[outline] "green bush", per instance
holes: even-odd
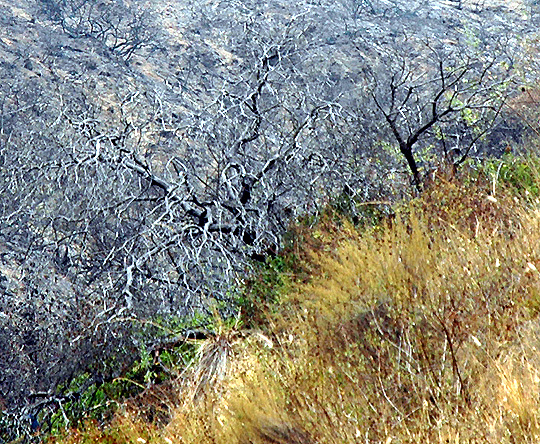
[[[509,188],[513,194],[521,196],[525,198],[538,198],[540,194],[539,168],[540,162],[538,158],[530,156],[523,157],[509,153],[504,155],[501,159],[491,159],[486,162],[484,166],[484,170],[492,182],[492,192],[495,193],[500,186]]]

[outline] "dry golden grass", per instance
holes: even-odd
[[[300,280],[265,319],[266,332],[243,332],[224,328],[200,347],[199,363],[176,389],[178,400],[172,412],[172,421],[160,428],[139,421],[129,421],[122,416],[104,432],[95,427],[71,433],[63,442],[122,442],[267,444],[354,443],[534,443],[540,438],[540,211],[499,191],[496,197],[488,195],[490,185],[438,181],[418,200],[403,206],[385,226],[358,233],[349,223],[329,217],[303,236],[301,247],[311,270],[317,270],[310,280]]]

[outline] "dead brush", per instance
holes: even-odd
[[[218,385],[219,381],[223,380],[227,374],[227,370],[230,365],[231,358],[234,356],[232,344],[237,336],[235,332],[217,333],[204,341],[197,353],[197,363],[194,372],[192,398],[194,400],[200,399],[209,389],[214,390]]]
[[[209,334],[207,338],[201,341],[196,355],[194,368],[191,371],[191,385],[192,387],[190,395],[192,401],[197,401],[202,399],[212,392],[217,393],[219,390],[220,382],[224,380],[231,365],[231,361],[234,357],[233,345],[242,335],[238,328],[239,320],[236,321],[233,326],[227,326],[217,311],[214,311],[214,316],[216,327],[214,332]]]
[[[232,368],[239,357],[235,350],[235,345],[241,342],[248,343],[254,340],[261,347],[272,348],[273,344],[271,340],[261,332],[253,329],[245,330],[239,328],[240,321],[238,317],[233,325],[227,325],[216,311],[214,316],[216,327],[214,333],[209,334],[207,338],[200,341],[200,345],[196,355],[194,368],[190,369],[189,381],[192,387],[190,396],[192,401],[200,400],[210,393],[218,393],[223,388],[221,383],[227,379]]]

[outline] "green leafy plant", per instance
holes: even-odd
[[[522,195],[527,198],[537,198],[540,196],[539,173],[539,163],[537,159],[530,157],[517,156],[509,153],[499,160],[493,159],[488,162],[486,166],[486,170],[492,178],[494,192],[498,186],[505,186],[510,188],[513,193]]]

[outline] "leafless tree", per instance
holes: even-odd
[[[119,375],[148,343],[139,333],[146,321],[158,317],[188,317],[217,305],[226,315],[234,312],[233,298],[253,260],[259,260],[279,249],[282,234],[293,217],[322,201],[344,180],[337,163],[344,161],[342,153],[319,147],[322,140],[330,140],[339,106],[327,98],[301,93],[305,76],[295,75],[301,55],[297,48],[306,27],[301,22],[298,28],[291,26],[267,44],[256,29],[247,29],[238,44],[253,43],[242,64],[227,78],[215,75],[207,85],[211,102],[189,108],[180,118],[171,117],[175,110],[160,91],[118,90],[118,113],[100,107],[90,93],[69,82],[48,90],[38,79],[17,78],[3,84],[2,143],[1,213],[3,258],[2,273],[7,283],[0,302],[2,328],[6,354],[0,378],[9,405],[28,406],[25,411],[47,417],[90,387]],[[86,372],[83,385],[71,385],[73,378]]]
[[[462,163],[473,150],[477,150],[483,139],[498,121],[509,91],[508,86],[512,74],[508,67],[508,61],[499,51],[494,51],[487,56],[471,55],[466,48],[459,46],[443,54],[426,44],[427,55],[420,64],[410,60],[396,59],[395,52],[391,52],[390,57],[382,59],[388,63],[384,67],[394,66],[386,77],[373,73],[373,87],[371,94],[376,107],[384,117],[392,135],[412,174],[415,186],[421,190],[422,176],[417,161],[417,151],[424,150],[424,157],[434,156],[455,166]],[[398,60],[394,65],[390,60]]]

